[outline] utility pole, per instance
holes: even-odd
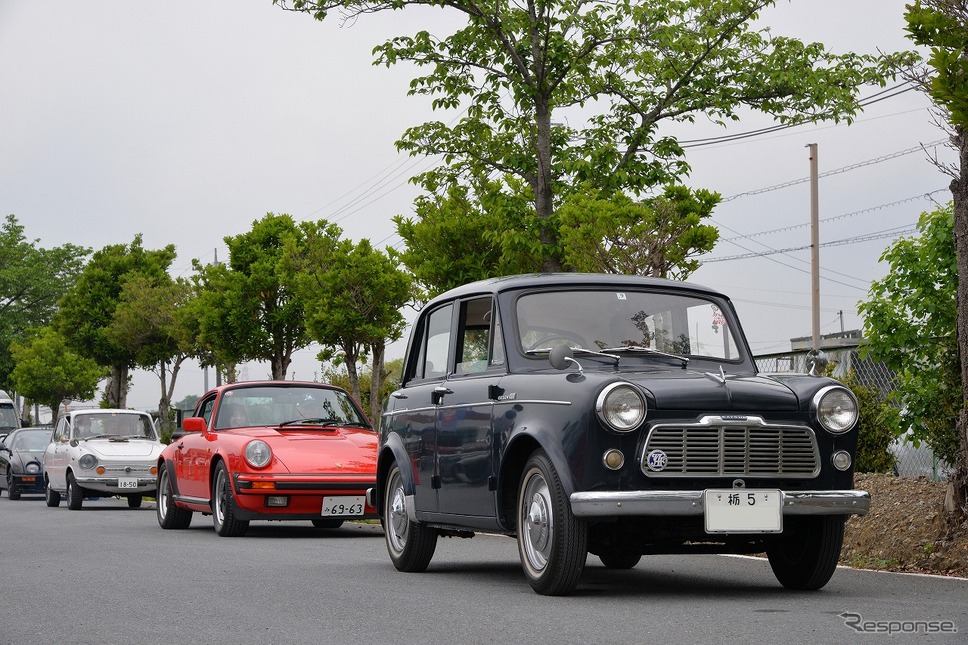
[[[810,189],[811,211],[811,263],[812,285],[812,345],[814,351],[820,351],[820,285],[819,268],[820,264],[819,251],[819,226],[818,153],[818,144],[808,144],[810,159]]]

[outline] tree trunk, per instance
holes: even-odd
[[[950,514],[949,519],[958,524],[968,516],[968,411],[964,406],[968,399],[968,133],[964,128],[955,127],[953,139],[959,153],[960,173],[951,183],[950,188],[953,198],[954,232],[958,272],[957,301],[957,334],[960,359],[963,397],[963,406],[957,422],[957,430],[960,441],[954,476],[949,485],[946,506]]]
[[[535,204],[536,214],[540,222],[539,238],[543,249],[542,272],[547,273],[562,271],[557,252],[558,240],[557,233],[552,224],[554,205],[551,141],[551,110],[546,100],[536,100],[536,116],[535,114],[537,175],[535,187]]]
[[[125,409],[126,405],[126,398],[128,387],[128,366],[112,366],[110,375],[105,388],[105,400],[109,408]]]

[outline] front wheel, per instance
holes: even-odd
[[[49,480],[47,480],[45,486],[45,497],[46,505],[51,508],[60,506],[61,494],[51,488]]]
[[[825,586],[832,576],[839,560],[844,536],[845,516],[823,516],[821,517],[802,517],[795,523],[791,521],[785,530],[791,533],[778,538],[774,543],[767,547],[767,556],[775,576],[784,587],[796,590],[816,590]]]
[[[78,485],[74,477],[71,473],[67,473],[67,490],[66,495],[68,508],[71,510],[79,510],[82,508],[83,500],[83,491],[80,485]]]
[[[616,550],[608,550],[597,555],[605,567],[611,569],[630,569],[635,567],[641,559],[641,555],[633,552],[623,552]]]
[[[143,498],[141,494],[132,494],[127,496],[127,503],[129,508],[137,509],[141,507]]]
[[[388,552],[396,570],[408,572],[422,572],[428,567],[435,551],[438,535],[436,530],[411,520],[408,511],[408,502],[399,468],[395,463],[388,478],[384,499],[384,530]]]
[[[543,450],[535,450],[526,464],[519,491],[517,507],[517,538],[519,554],[524,572],[533,589],[541,595],[568,595],[577,585],[587,557],[587,524],[573,515],[568,500],[552,463]]]
[[[167,466],[162,466],[159,470],[158,479],[156,513],[159,525],[164,529],[186,529],[190,525],[193,514],[192,510],[183,509],[176,506],[173,499],[174,494],[172,481]]]
[[[17,482],[13,477],[12,473],[8,468],[7,477],[7,484],[8,496],[10,500],[17,500],[21,498],[21,494],[17,487]]]
[[[344,520],[334,519],[315,519],[311,521],[315,528],[326,529],[336,529],[342,526]]]
[[[219,536],[228,537],[237,537],[245,534],[250,523],[246,520],[240,520],[235,517],[236,508],[230,479],[224,462],[220,461],[216,467],[212,493],[213,521],[216,532]]]

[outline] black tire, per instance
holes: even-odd
[[[7,484],[7,488],[8,496],[10,500],[18,500],[21,498],[21,494],[17,487],[17,484],[12,475],[12,472],[8,469],[6,478]]]
[[[411,520],[408,513],[407,500],[399,468],[395,463],[390,470],[385,491],[384,502],[384,531],[388,552],[396,569],[405,572],[421,572],[426,570],[435,552],[438,534],[436,530]]]
[[[71,473],[67,473],[67,488],[66,497],[68,508],[71,510],[79,510],[82,508],[84,495],[82,487],[78,485],[74,477]]]
[[[166,466],[162,466],[159,471],[158,478],[156,513],[159,525],[164,529],[185,529],[189,527],[193,514],[192,510],[183,509],[176,506],[173,499],[173,486]]]
[[[525,575],[535,592],[544,595],[568,595],[576,588],[587,557],[588,526],[585,522],[574,517],[568,500],[553,465],[544,451],[539,449],[534,452],[526,463],[519,490],[517,509],[517,539],[520,558]]]
[[[343,520],[335,519],[313,519],[312,523],[314,527],[322,529],[336,529],[342,526],[344,522]]]
[[[250,523],[246,520],[240,520],[235,517],[236,509],[232,487],[231,480],[224,462],[219,461],[215,469],[212,491],[212,513],[215,530],[218,535],[224,537],[235,537],[244,536]]]
[[[142,505],[143,498],[141,494],[131,494],[127,496],[127,503],[129,508],[137,509],[141,507]]]
[[[48,480],[45,479],[45,500],[48,507],[54,508],[59,506],[61,499],[60,493],[52,489]]]
[[[791,521],[785,531],[790,531],[790,535],[781,537],[767,548],[767,556],[775,576],[784,587],[795,590],[816,590],[825,586],[832,576],[839,560],[844,536],[845,516],[822,516],[820,517],[802,517],[795,523]]]
[[[605,567],[611,569],[630,569],[635,567],[641,559],[641,555],[633,552],[627,552],[609,551],[598,554],[599,558]]]

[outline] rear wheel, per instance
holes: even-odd
[[[220,461],[216,467],[212,493],[213,523],[217,534],[224,537],[237,537],[245,534],[250,523],[246,520],[240,520],[235,517],[236,509],[231,481],[225,463]]]
[[[395,463],[389,474],[384,499],[384,530],[388,552],[396,570],[408,572],[422,572],[428,567],[435,551],[438,535],[436,530],[411,520],[409,516],[408,502],[399,468]]]
[[[71,510],[79,510],[82,508],[83,500],[83,490],[77,483],[72,473],[67,473],[67,493],[66,495],[68,508]]]
[[[51,488],[49,480],[47,480],[45,484],[45,499],[47,507],[58,507],[60,503],[61,497],[60,493]]]
[[[158,480],[156,513],[159,525],[164,529],[184,529],[189,527],[194,512],[177,507],[173,499],[173,486],[167,466],[162,466],[159,471]]]
[[[524,572],[534,590],[541,595],[568,595],[577,585],[587,557],[587,524],[573,515],[568,500],[552,463],[543,450],[536,450],[526,464],[519,491],[517,510],[517,538],[519,554]]]
[[[839,561],[844,534],[845,516],[822,516],[820,517],[801,517],[787,528],[791,533],[777,539],[767,550],[768,560],[778,581],[786,588],[797,590],[816,590],[825,586],[832,576]]]
[[[314,527],[324,529],[336,529],[343,525],[343,520],[333,519],[313,519],[312,523]]]

